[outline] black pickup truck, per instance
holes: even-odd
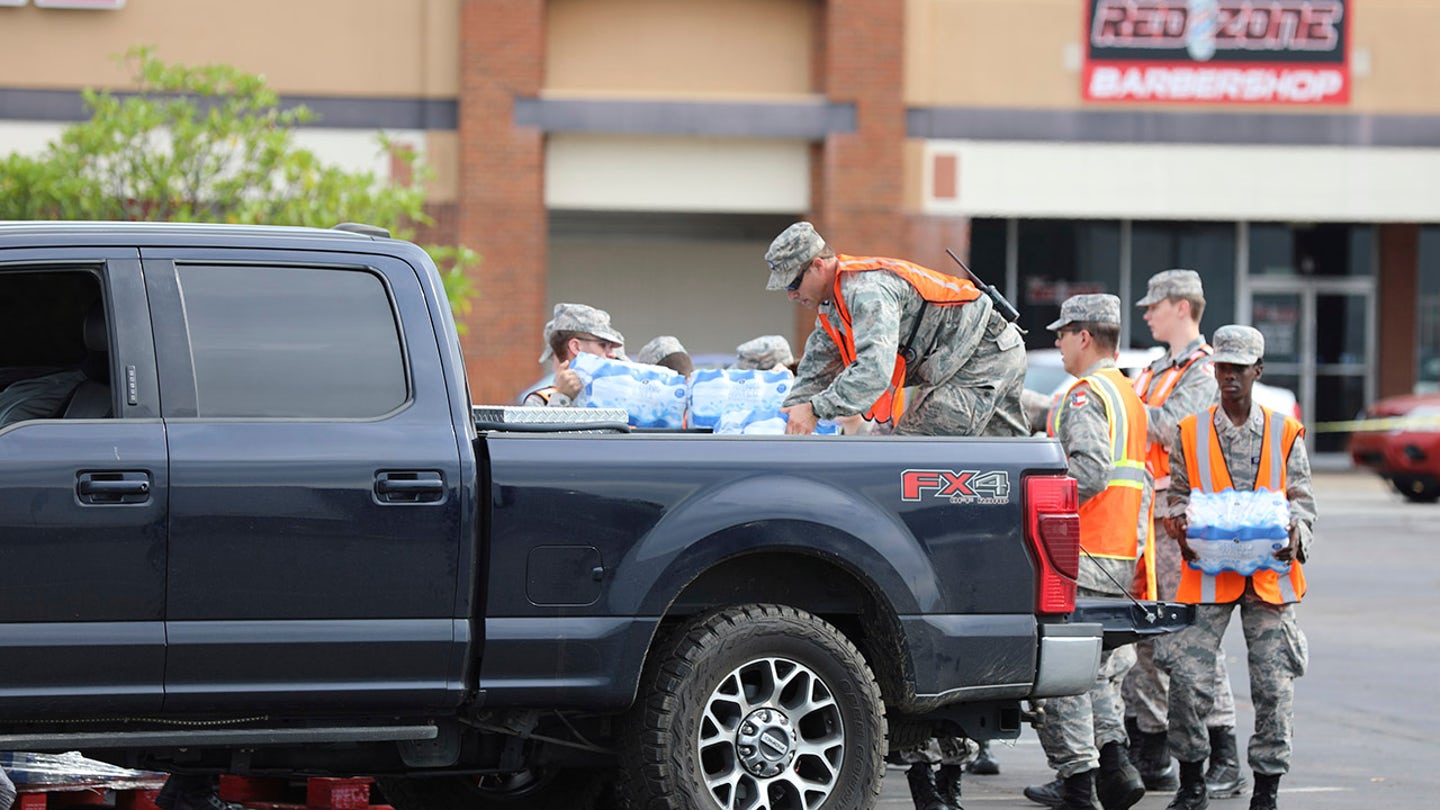
[[[681,807],[866,808],[874,804],[886,750],[938,733],[990,738],[1018,735],[1024,698],[1080,693],[1091,685],[1102,645],[1183,626],[1189,614],[1170,605],[1074,602],[1078,533],[1076,492],[1058,445],[1046,440],[747,437],[476,423],[456,330],[436,269],[421,249],[362,225],[326,230],[155,224],[8,223],[0,237],[0,750],[77,751],[118,764],[182,772],[377,775],[389,802],[402,809],[588,807],[606,783],[623,799]]]

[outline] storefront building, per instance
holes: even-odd
[[[1018,304],[1032,346],[1049,345],[1043,328],[1067,293],[1106,291],[1137,301],[1150,274],[1174,266],[1196,268],[1207,286],[1206,332],[1232,321],[1256,324],[1270,341],[1266,381],[1294,389],[1311,424],[1346,419],[1376,397],[1440,386],[1440,114],[1440,84],[1429,64],[1440,6],[1396,0],[640,0],[327,0],[197,4],[183,0],[128,0],[112,10],[67,10],[10,0],[0,24],[0,149],[32,149],[79,115],[78,89],[126,81],[109,56],[147,42],[168,62],[227,62],[265,75],[287,100],[304,100],[325,116],[306,141],[346,164],[388,170],[371,145],[376,129],[414,145],[441,172],[429,195],[437,223],[426,237],[463,242],[485,255],[465,345],[476,400],[507,400],[538,374],[539,330],[557,300],[604,306],[635,346],[658,334],[675,334],[694,352],[726,352],[753,335],[780,332],[802,341],[812,317],[763,287],[763,252],[771,237],[795,218],[809,217],[841,252],[896,255],[948,270],[950,247]],[[1318,432],[1310,438],[1321,452],[1340,449],[1344,435]],[[1125,333],[1133,347],[1152,342],[1138,314]]]

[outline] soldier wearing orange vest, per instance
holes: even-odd
[[[1123,597],[1135,576],[1136,562],[1147,545],[1153,489],[1145,465],[1147,415],[1144,406],[1114,362],[1121,326],[1120,299],[1112,294],[1075,295],[1062,303],[1059,319],[1047,326],[1058,334],[1055,342],[1067,372],[1079,379],[1063,395],[1048,432],[1061,442],[1080,495],[1080,545],[1084,553],[1079,562],[1078,595],[1082,597]],[[1087,694],[1044,700],[1045,722],[1037,731],[1049,763],[1061,781],[1025,789],[1026,797],[1066,810],[1093,810],[1092,792],[1106,810],[1125,810],[1139,801],[1146,792],[1140,775],[1128,759],[1119,692],[1120,681],[1135,659],[1132,645],[1103,652],[1096,682]]]
[[[1168,495],[1173,514],[1166,522],[1188,563],[1200,559],[1186,539],[1186,509],[1194,492],[1269,490],[1286,494],[1290,519],[1288,544],[1272,555],[1290,566],[1284,574],[1263,567],[1247,577],[1229,570],[1210,575],[1189,564],[1182,570],[1177,599],[1199,605],[1195,624],[1160,643],[1155,656],[1171,672],[1168,739],[1171,752],[1181,762],[1181,783],[1170,810],[1202,810],[1209,806],[1202,768],[1211,748],[1204,720],[1215,699],[1213,673],[1219,643],[1238,604],[1247,644],[1251,689],[1256,718],[1247,754],[1255,779],[1250,810],[1274,810],[1279,779],[1289,768],[1292,745],[1294,679],[1304,674],[1308,658],[1307,642],[1297,623],[1295,606],[1307,590],[1301,563],[1307,559],[1316,514],[1303,426],[1295,419],[1259,406],[1252,399],[1252,388],[1263,372],[1263,336],[1252,327],[1229,325],[1215,331],[1213,359],[1221,403],[1181,421],[1171,453],[1171,484]]]
[[[792,303],[819,310],[816,325],[805,346],[794,387],[786,400],[787,433],[813,433],[817,419],[834,419],[859,414],[879,424],[893,420],[895,434],[1026,436],[1029,427],[1019,404],[1025,369],[1024,341],[1016,328],[995,311],[990,300],[968,281],[898,259],[839,255],[831,250],[809,222],[792,224],[773,241],[765,257],[770,269],[768,290],[786,291]],[[899,416],[896,401],[905,387],[914,388]]]
[[[1162,523],[1170,514],[1166,492],[1171,482],[1169,452],[1180,420],[1213,404],[1218,396],[1210,361],[1213,350],[1199,330],[1206,303],[1199,273],[1185,269],[1171,269],[1154,274],[1148,281],[1147,294],[1138,302],[1153,338],[1170,349],[1137,375],[1134,388],[1146,405],[1149,419],[1147,467],[1155,480],[1156,495],[1154,531],[1156,566],[1147,567],[1146,576],[1155,581],[1158,598],[1173,601],[1180,580],[1181,558],[1177,541],[1166,533]],[[1145,639],[1135,646],[1137,660],[1122,686],[1132,756],[1149,790],[1174,791],[1179,785],[1166,740],[1169,677],[1153,663],[1154,641]],[[1223,649],[1217,657],[1215,707],[1206,720],[1212,745],[1206,780],[1211,798],[1238,796],[1248,785],[1240,768],[1236,751],[1234,702]]]

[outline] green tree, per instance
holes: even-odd
[[[370,172],[354,172],[326,164],[315,153],[294,144],[295,128],[317,119],[306,107],[281,108],[279,94],[267,86],[264,78],[224,64],[195,67],[164,64],[146,47],[138,47],[120,58],[132,68],[138,91],[121,95],[89,89],[83,92],[90,119],[69,127],[37,157],[14,154],[0,159],[0,220],[143,220],[295,225],[327,228],[345,220],[387,227],[398,238],[412,239],[416,225],[432,222],[424,209],[424,187],[434,174],[413,152],[380,136],[377,145],[404,166],[399,179],[382,180]],[[466,271],[480,262],[478,254],[463,245],[425,245],[441,271],[452,306],[459,315],[467,312],[475,291]]]

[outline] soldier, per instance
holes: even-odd
[[[667,335],[654,338],[642,347],[633,359],[638,363],[663,366],[688,377],[694,371],[694,362],[677,337]]]
[[[1213,351],[1199,330],[1206,302],[1200,277],[1194,270],[1172,269],[1155,274],[1149,281],[1147,295],[1138,302],[1154,339],[1168,345],[1169,351],[1136,377],[1135,389],[1148,408],[1147,468],[1155,480],[1156,493],[1154,536],[1156,563],[1153,574],[1158,598],[1173,601],[1180,578],[1181,562],[1178,543],[1164,529],[1163,520],[1171,514],[1165,493],[1170,483],[1169,451],[1179,420],[1216,402],[1217,391],[1209,359]],[[1178,783],[1166,744],[1168,676],[1153,664],[1154,641],[1146,640],[1136,645],[1137,664],[1126,677],[1122,688],[1132,755],[1148,790],[1176,790]],[[1205,777],[1211,797],[1226,798],[1239,795],[1248,785],[1240,769],[1236,750],[1234,701],[1223,651],[1217,656],[1215,706],[1207,720],[1211,742],[1210,766]]]
[[[1202,769],[1211,748],[1204,721],[1215,701],[1213,670],[1221,639],[1237,604],[1246,640],[1256,727],[1246,750],[1255,781],[1250,810],[1275,810],[1279,778],[1288,771],[1292,747],[1294,679],[1304,674],[1308,659],[1307,641],[1297,622],[1295,607],[1307,590],[1301,563],[1307,559],[1316,513],[1302,423],[1252,402],[1253,385],[1263,373],[1263,335],[1249,326],[1228,325],[1216,330],[1214,362],[1221,403],[1181,420],[1171,454],[1170,514],[1165,521],[1186,562],[1199,559],[1186,540],[1186,511],[1192,491],[1209,492],[1266,490],[1285,493],[1289,508],[1289,543],[1273,555],[1290,566],[1284,574],[1263,567],[1248,577],[1231,571],[1210,575],[1188,565],[1182,570],[1177,599],[1199,605],[1194,625],[1161,642],[1155,653],[1170,673],[1168,744],[1171,752],[1181,763],[1180,785],[1170,810],[1202,810],[1209,805]]]
[[[786,400],[787,433],[812,433],[818,418],[832,419],[859,414],[880,423],[891,421],[898,392],[907,385],[916,388],[894,426],[895,433],[925,435],[1026,435],[1028,426],[1019,402],[1025,368],[1024,343],[1017,329],[994,311],[990,301],[970,282],[897,259],[837,255],[807,221],[792,224],[773,241],[765,257],[771,271],[766,289],[786,291],[792,302],[819,310],[816,326],[806,343],[794,387]]]
[[[1059,319],[1046,328],[1055,331],[1065,370],[1078,379],[1063,395],[1052,422],[1052,432],[1067,453],[1070,475],[1077,480],[1080,500],[1080,543],[1083,554],[1079,563],[1078,592],[1081,597],[1124,597],[1134,578],[1137,560],[1149,531],[1151,486],[1144,464],[1147,419],[1144,406],[1114,362],[1121,327],[1120,298],[1106,293],[1073,296],[1062,303]],[[1063,810],[1093,810],[1095,795],[1106,810],[1125,810],[1139,801],[1146,792],[1140,774],[1128,760],[1118,683],[1134,660],[1133,647],[1127,645],[1101,653],[1101,668],[1094,685],[1087,694],[1044,700],[1045,720],[1037,732],[1049,762],[1064,783],[1028,788],[1025,795],[1035,801],[1058,799]]]
[[[762,370],[785,369],[794,370],[795,360],[789,342],[782,335],[767,335],[754,338],[737,346],[737,358],[733,367],[742,370]]]
[[[543,329],[544,350],[538,361],[543,364],[553,359],[555,365],[555,378],[553,383],[530,393],[522,400],[522,405],[549,407],[570,407],[584,386],[579,377],[569,366],[571,360],[582,352],[619,360],[624,342],[623,336],[611,326],[609,314],[603,310],[581,304],[557,303],[553,311],[553,317]]]

